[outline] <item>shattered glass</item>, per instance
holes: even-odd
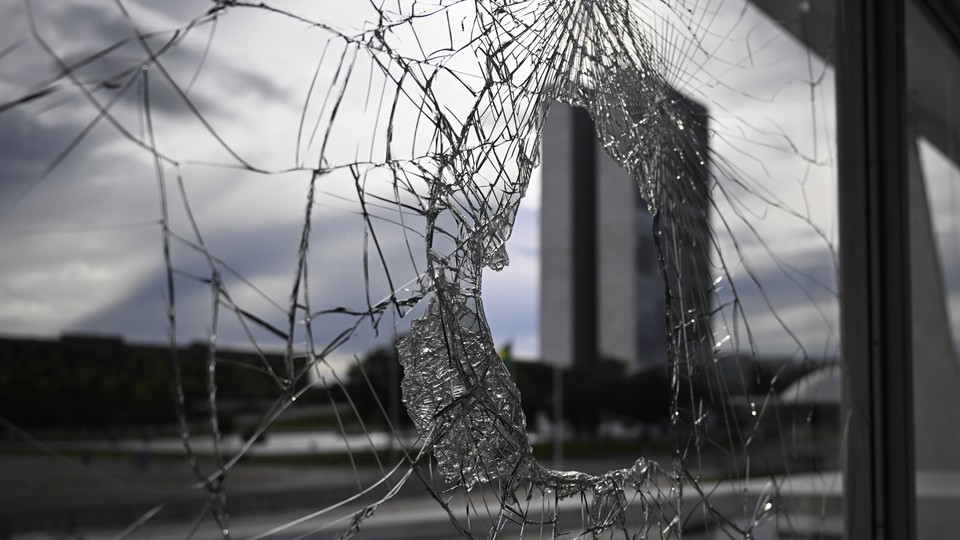
[[[222,537],[360,537],[383,514],[386,524],[405,508],[404,488],[427,493],[450,537],[767,538],[834,531],[840,499],[838,434],[812,420],[823,404],[805,387],[777,382],[837,361],[832,70],[828,54],[803,45],[808,2],[573,0],[444,0],[307,6],[280,0],[264,2],[39,2],[29,0],[0,7],[0,116],[4,153],[0,293],[10,300],[0,319],[14,333],[139,327],[141,341],[166,332],[180,445],[193,482],[113,532],[117,537],[160,535],[179,496],[205,493],[171,536],[189,537],[211,528]],[[543,126],[557,102],[588,111],[602,150],[632,177],[650,214],[664,297],[670,400],[670,449],[589,473],[554,469],[536,457],[519,385],[498,353],[497,336],[485,312],[484,279],[510,266],[509,242],[540,162]],[[325,392],[355,480],[351,494],[241,530],[230,485],[275,426],[319,390]],[[375,386],[357,367],[362,350],[395,339],[394,388],[415,430],[403,430],[388,394],[375,396],[383,431],[365,425],[357,398]],[[233,392],[226,376],[236,369],[257,374],[273,391],[250,430],[238,438],[222,426]],[[8,433],[42,451],[62,452],[4,420]],[[181,351],[190,342],[202,343],[202,366]],[[253,350],[250,358],[230,359],[225,350]],[[690,113],[686,99],[702,104],[708,115]],[[136,322],[118,313],[136,303]],[[192,421],[199,406],[205,422]]]

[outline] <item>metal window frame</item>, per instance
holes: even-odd
[[[913,421],[908,208],[904,0],[845,0],[839,5],[837,71],[840,264],[842,351],[845,366],[844,403],[846,427],[844,470],[845,537],[849,539],[897,540],[916,538],[916,514]]]
[[[913,372],[911,317],[909,203],[907,104],[905,2],[910,1],[935,23],[956,52],[960,53],[960,0],[842,0],[837,19],[837,71],[838,139],[841,313],[846,425],[844,467],[845,539],[895,540],[917,538],[913,414]]]

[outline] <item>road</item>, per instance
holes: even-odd
[[[203,489],[182,491],[193,480],[173,463],[155,462],[145,468],[131,461],[96,459],[89,465],[32,456],[0,456],[0,540],[113,539],[165,493],[183,493],[141,528],[129,531],[129,538],[147,540],[171,540],[178,539],[219,540],[224,537],[205,509],[206,499]],[[347,502],[322,513],[316,511],[344,501],[358,491],[357,482],[368,487],[382,477],[379,469],[364,468],[356,475],[347,467],[293,467],[244,464],[229,481],[230,533],[234,539],[336,539],[349,528],[357,513],[373,500]],[[436,540],[462,538],[451,519],[417,478],[411,478],[397,496],[381,505],[359,525],[357,537],[365,540],[408,539]],[[811,507],[793,519],[810,517],[809,531],[824,531],[824,519],[833,520],[841,497],[838,474],[797,476],[779,487],[782,500],[793,497]],[[461,492],[448,503],[457,521],[476,538],[487,538],[494,523],[498,523],[500,505],[489,490],[475,490],[467,497]],[[769,476],[734,486],[724,483],[711,492],[711,503],[726,515],[743,515],[745,504],[752,509],[759,495],[768,489]],[[562,501],[560,531],[582,531],[582,501],[577,496]],[[521,533],[519,526],[508,522],[497,538],[553,538],[553,526],[528,525]],[[571,464],[579,469],[596,473],[621,464],[602,461]],[[535,498],[524,513],[530,517],[553,514],[548,505]],[[692,530],[683,536],[691,540],[705,540],[714,538]],[[32,514],[36,521],[28,527],[16,526],[16,520]],[[637,530],[641,517],[628,516],[630,530]],[[379,485],[375,497],[383,496],[387,487]],[[203,517],[192,536],[190,532],[198,516]],[[82,521],[98,517],[95,512],[104,512],[102,520]],[[832,502],[825,507],[833,509],[824,514],[825,496]],[[839,524],[830,522],[828,529],[839,531]]]
[[[450,517],[431,497],[394,500],[378,508],[376,512],[362,522],[353,537],[364,540],[456,540],[464,538],[451,521]],[[310,513],[290,511],[267,515],[232,516],[230,527],[231,538],[239,540],[257,540],[261,538],[277,540],[324,539],[345,538],[344,531],[348,530],[356,515],[356,507],[340,509],[314,516]],[[188,537],[192,524],[184,522],[150,524],[130,533],[128,537],[135,540],[181,540]],[[491,520],[488,515],[475,515],[468,520],[466,504],[450,507],[462,527],[469,526],[472,538],[488,538]],[[554,538],[552,527],[527,526],[522,532],[516,524],[507,524],[496,537],[505,540]],[[223,535],[211,519],[205,519],[190,538],[194,540],[223,540]],[[86,540],[110,540],[116,538],[123,529],[110,528],[84,532],[74,537]],[[68,540],[61,531],[17,534],[11,540]],[[571,498],[562,503],[561,512],[566,515],[579,516],[580,498]],[[706,540],[714,538],[703,533],[684,534],[688,540]],[[576,534],[561,534],[561,538],[574,538]]]

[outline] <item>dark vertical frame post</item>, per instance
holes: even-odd
[[[572,110],[573,151],[572,156],[573,186],[571,215],[573,220],[572,278],[573,288],[573,358],[576,365],[590,364],[598,361],[597,274],[597,192],[596,136],[593,121],[585,109],[577,107]]]
[[[912,371],[910,319],[908,200],[906,149],[906,80],[903,0],[842,0],[839,13],[837,71],[841,296],[842,352],[845,365],[844,395],[846,419],[844,474],[845,537],[850,540],[870,539],[898,540],[916,537],[912,418]]]

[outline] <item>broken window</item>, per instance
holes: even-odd
[[[324,535],[343,538],[415,524],[447,527],[451,536],[525,537],[756,538],[840,531],[838,332],[835,275],[834,131],[831,11],[810,2],[438,1],[304,6],[288,2],[147,3],[27,2],[0,7],[0,108],[4,170],[0,236],[3,327],[17,334],[122,333],[133,343],[165,338],[178,446],[193,478],[178,491],[157,499],[118,531],[121,536],[152,536],[173,522],[179,537],[210,530],[228,536]],[[522,392],[496,347],[502,344],[483,306],[511,300],[484,296],[484,280],[508,267],[510,243],[541,156],[545,121],[565,105],[589,122],[587,142],[634,181],[649,219],[627,219],[649,228],[660,289],[667,442],[595,471],[560,470],[537,456]],[[233,484],[260,461],[285,454],[339,456],[351,479],[312,503],[282,499],[296,516],[248,518],[252,504]],[[330,424],[299,447],[284,429],[309,410],[323,410]],[[30,448],[73,459],[74,454],[6,422]],[[605,309],[601,308],[570,326],[605,325]],[[551,194],[557,180],[543,163],[540,190]],[[626,261],[637,262],[636,243],[626,242]],[[541,295],[561,294],[544,283]],[[601,387],[590,399],[609,398]]]

